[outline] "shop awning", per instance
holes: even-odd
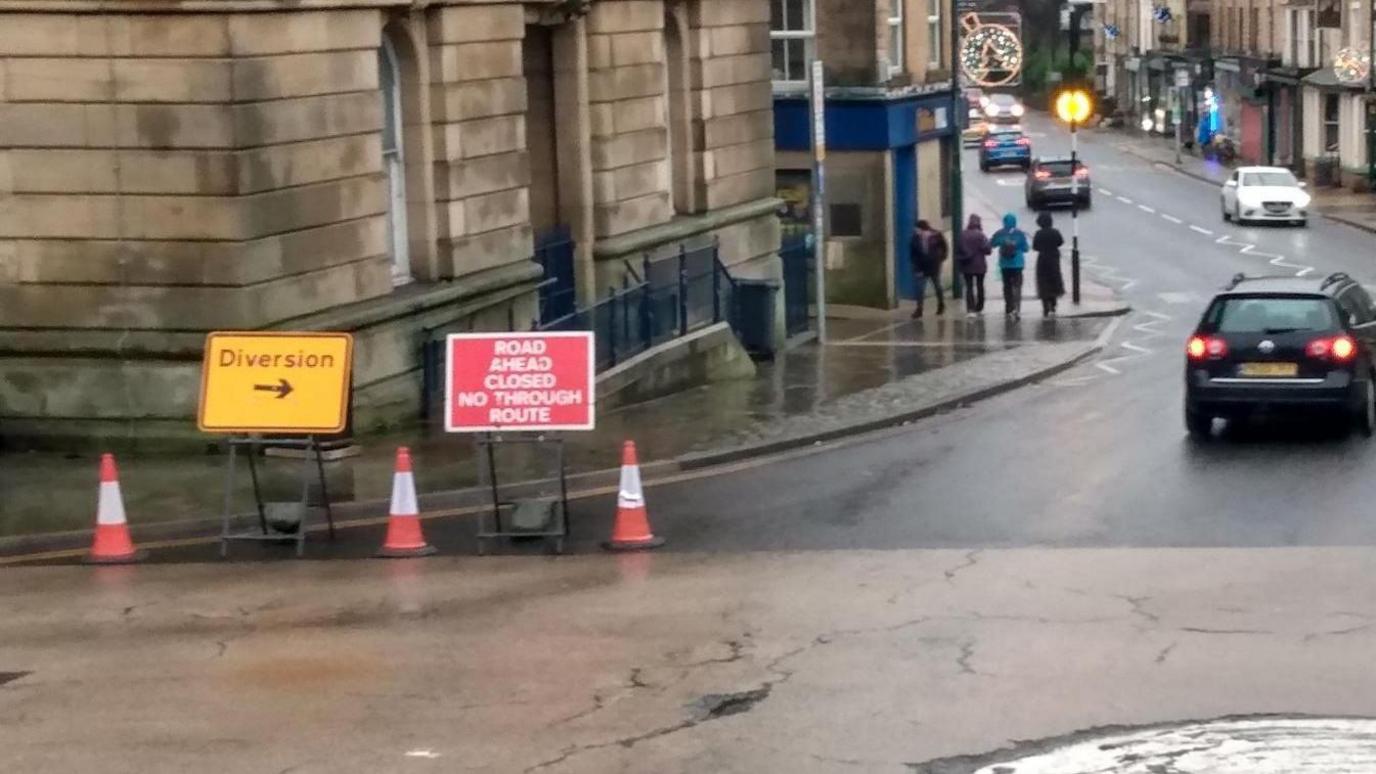
[[[1336,90],[1363,90],[1366,83],[1344,83],[1338,80],[1332,68],[1326,67],[1317,70],[1301,79],[1304,85],[1321,89]]]

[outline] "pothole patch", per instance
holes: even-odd
[[[1016,747],[981,756],[964,756],[908,765],[915,774],[1176,774],[1342,774],[1359,771],[1376,771],[1376,718],[1325,718],[1306,716],[1250,716],[1132,728],[1119,727],[1095,729],[1052,739],[1019,743]]]

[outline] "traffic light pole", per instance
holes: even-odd
[[[1071,260],[1072,282],[1072,302],[1076,305],[1081,304],[1081,270],[1079,246],[1078,212],[1079,208],[1078,141],[1077,122],[1071,120],[1070,125],[1071,142],[1072,208],[1072,239]]]

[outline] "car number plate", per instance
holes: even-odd
[[[1297,363],[1279,362],[1270,362],[1266,363],[1242,363],[1239,367],[1239,375],[1245,377],[1267,377],[1272,378],[1295,377],[1298,373],[1298,367]]]

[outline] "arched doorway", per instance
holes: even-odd
[[[383,166],[387,181],[388,202],[387,207],[388,242],[391,260],[391,274],[394,287],[410,283],[413,278],[410,259],[409,234],[407,219],[407,193],[401,85],[401,69],[396,46],[388,35],[384,34],[379,52],[379,78],[384,120],[382,139]]]

